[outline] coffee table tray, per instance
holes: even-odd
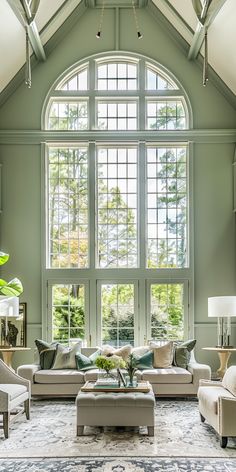
[[[151,387],[149,382],[145,381],[137,383],[139,384],[135,387],[126,387],[122,386],[120,387],[100,386],[95,386],[95,382],[93,382],[87,381],[84,386],[81,387],[81,391],[84,392],[106,392],[121,393],[134,392],[147,393],[149,392]]]

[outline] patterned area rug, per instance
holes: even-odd
[[[133,458],[125,459],[115,459],[97,458],[92,460],[87,458],[85,459],[68,459],[54,460],[50,459],[40,460],[2,460],[0,466],[0,471],[9,472],[39,472],[127,472],[236,472],[235,461],[228,459],[211,459],[211,461],[204,459],[152,459],[154,458],[142,459]]]
[[[84,436],[76,437],[76,414],[74,400],[38,400],[32,402],[31,415],[31,421],[26,421],[25,416],[21,415],[11,426],[9,439],[4,439],[2,430],[0,430],[0,458],[43,458],[116,457],[157,457],[161,458],[180,457],[228,458],[236,457],[236,439],[230,438],[226,450],[220,447],[219,440],[213,429],[209,425],[200,423],[197,400],[164,400],[158,399],[156,405],[155,437],[149,437],[145,426],[139,429],[125,428],[106,428],[106,429],[86,427]],[[2,461],[0,461],[0,472],[5,469],[1,469]],[[118,471],[123,472],[123,468]]]

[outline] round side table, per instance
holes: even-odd
[[[210,347],[204,347],[201,349],[208,351],[212,351],[217,352],[220,361],[220,365],[216,372],[220,379],[222,379],[228,366],[228,362],[232,352],[236,352],[236,348],[232,348]]]
[[[30,349],[32,348],[22,347],[0,347],[0,351],[2,354],[3,362],[4,360],[5,364],[13,370],[12,363],[12,359],[15,352],[26,351],[32,350]]]

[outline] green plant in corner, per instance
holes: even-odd
[[[10,297],[19,296],[23,291],[23,287],[21,282],[18,278],[14,278],[8,282],[2,279],[0,279],[0,294],[1,296]],[[4,265],[8,260],[10,255],[0,251],[0,266]]]

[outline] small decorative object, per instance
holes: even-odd
[[[137,366],[136,358],[131,354],[130,354],[126,363],[126,368],[128,375],[128,386],[132,387],[137,385],[137,377],[135,380],[135,373],[137,370]]]

